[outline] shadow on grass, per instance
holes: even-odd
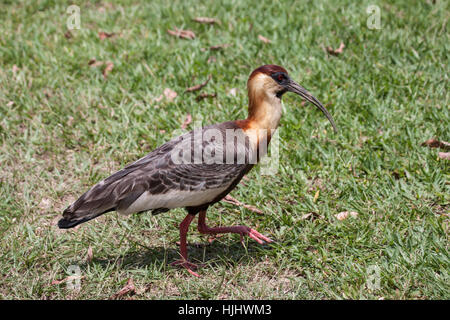
[[[254,264],[265,259],[265,255],[261,252],[272,248],[268,245],[260,245],[252,241],[248,241],[245,248],[239,241],[235,242],[229,241],[222,242],[216,240],[211,243],[188,243],[188,257],[191,262],[202,265],[207,265],[213,267]],[[158,266],[171,268],[170,263],[180,258],[179,247],[175,245],[171,247],[146,247],[142,246],[127,252],[125,255],[121,256],[96,257],[91,262],[104,266],[116,264],[120,261],[120,269],[127,270],[127,269],[144,268],[148,266]]]

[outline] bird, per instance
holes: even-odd
[[[192,221],[198,214],[198,223],[197,228],[200,233],[212,235],[226,233],[235,233],[240,235],[242,243],[245,235],[261,244],[274,242],[268,237],[263,235],[254,229],[243,225],[233,226],[209,227],[206,223],[206,213],[209,207],[220,201],[237,186],[241,179],[254,167],[267,151],[263,146],[267,146],[279,125],[282,114],[282,96],[288,92],[295,93],[321,110],[330,122],[336,133],[337,127],[326,107],[303,87],[290,78],[285,68],[277,65],[270,64],[261,66],[252,71],[247,81],[248,101],[248,115],[246,119],[229,121],[197,128],[173,139],[155,149],[140,159],[132,163],[96,184],[65,209],[57,225],[62,229],[72,228],[113,210],[125,215],[150,211],[154,215],[176,208],[186,208],[187,214],[179,226],[180,242],[180,258],[170,265],[183,267],[196,276],[197,265],[189,261],[187,247],[187,232]]]

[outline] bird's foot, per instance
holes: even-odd
[[[198,269],[199,266],[184,259],[179,259],[169,264],[172,266],[184,267],[189,273],[197,277],[201,277],[197,273],[192,270],[194,270]]]
[[[236,229],[237,233],[239,233],[241,237],[241,243],[243,243],[245,234],[260,244],[264,244],[264,242],[269,243],[273,242],[273,240],[261,234],[257,231],[253,229],[246,226],[237,226]]]

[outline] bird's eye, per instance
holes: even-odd
[[[279,75],[278,76],[278,81],[282,81],[284,78],[285,77],[281,74]]]

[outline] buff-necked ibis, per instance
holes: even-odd
[[[290,78],[284,68],[274,65],[265,65],[253,70],[247,83],[249,103],[247,119],[226,122],[208,126],[187,133],[164,144],[140,159],[95,185],[67,208],[63,213],[63,217],[58,223],[59,228],[70,228],[99,216],[110,211],[116,211],[126,215],[139,212],[150,211],[155,214],[167,211],[174,208],[185,207],[188,213],[179,226],[181,259],[172,263],[187,268],[191,273],[196,275],[192,270],[196,266],[188,261],[186,236],[188,227],[198,213],[198,229],[201,234],[239,233],[242,241],[244,234],[261,244],[273,240],[246,226],[216,227],[208,227],[205,221],[207,208],[221,200],[239,183],[242,178],[261,158],[261,143],[269,144],[273,131],[278,127],[282,112],[281,98],[285,92],[294,92],[313,104],[324,113],[336,132],[336,127],[331,116],[323,105],[305,89]]]

